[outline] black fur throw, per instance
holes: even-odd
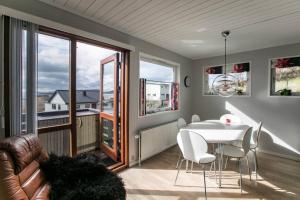
[[[45,175],[46,179],[51,184],[51,190],[49,196],[49,200],[126,200],[126,191],[123,183],[120,177],[107,169],[100,162],[97,156],[84,154],[73,158],[66,156],[58,156],[51,154],[48,160],[41,164],[41,169]]]

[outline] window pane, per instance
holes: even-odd
[[[294,66],[296,67],[278,68],[273,69],[273,74],[275,71],[275,92],[280,91],[278,90],[288,89],[292,90],[292,92],[296,93],[300,93],[300,67],[298,66]]]
[[[156,81],[169,82],[173,82],[175,77],[174,74],[174,68],[170,66],[166,66],[148,62],[141,60],[140,63],[140,78],[144,78],[148,80]]]
[[[23,133],[26,133],[27,125],[27,86],[27,79],[26,75],[27,67],[27,41],[26,43],[27,32],[28,31],[24,30],[22,32],[22,84],[22,95],[21,110],[22,114],[21,119],[21,129]]]
[[[248,62],[244,63],[228,64],[226,68],[226,73],[234,77],[236,81],[237,87],[234,95],[238,96],[245,96],[250,95],[250,64],[251,63]],[[203,85],[205,95],[217,95],[217,94],[213,89],[213,84],[215,79],[222,74],[224,70],[224,66],[214,66],[210,67],[206,67],[204,71],[204,87]]]
[[[147,81],[146,84],[146,113],[149,114],[164,111],[171,110],[170,98],[171,96],[171,83],[155,82]]]
[[[292,96],[300,96],[300,57],[287,57],[285,58],[278,58],[272,59],[270,60],[271,72],[271,95]]]
[[[102,130],[103,139],[103,143],[112,148],[113,148],[114,140],[114,136],[113,129],[114,131],[113,125],[113,121],[108,120],[103,118],[102,121],[102,128],[101,132]]]
[[[113,114],[114,102],[114,62],[110,62],[103,65],[103,97],[102,102],[103,100],[103,106],[102,111],[111,114]]]
[[[153,60],[144,59],[146,60],[140,60],[140,78],[146,79],[146,83],[145,87],[146,89],[145,96],[146,114],[149,114],[158,112],[162,112],[171,110],[171,96],[172,84],[175,80],[175,66],[169,65],[166,63],[161,63],[159,60],[151,62]]]
[[[51,125],[58,125],[63,124],[69,122],[69,105],[70,101],[69,96],[69,78],[70,56],[70,41],[66,39],[61,38],[47,35],[39,33],[38,36],[38,86],[37,101],[38,123],[38,127],[45,127]]]
[[[221,75],[222,74],[208,74],[205,78],[205,83],[206,81],[205,87],[206,85],[205,94],[208,95],[215,95],[214,91],[213,90],[213,83],[216,78],[217,77]]]

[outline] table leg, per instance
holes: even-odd
[[[220,162],[221,164],[221,158],[220,160],[221,156],[219,152],[218,156],[218,160],[219,174],[219,182],[218,187],[222,186],[219,184],[221,184],[220,177],[220,173],[221,167]],[[220,149],[220,145],[218,142],[217,146],[218,144],[218,149]]]
[[[221,165],[220,178],[220,187],[222,187],[222,177],[223,163],[223,147],[222,149],[223,145],[221,143],[220,145],[221,150],[222,148],[221,155]]]

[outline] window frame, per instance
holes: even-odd
[[[137,112],[138,118],[142,118],[154,116],[159,115],[172,113],[176,112],[180,112],[181,108],[181,95],[180,88],[181,90],[180,79],[180,64],[163,58],[155,56],[142,52],[139,53],[138,77],[140,80],[140,61],[144,60],[143,61],[152,63],[160,65],[170,65],[170,67],[174,69],[174,73],[173,80],[174,83],[178,83],[179,85],[178,105],[178,109],[176,110],[169,110],[146,114],[142,116],[139,113],[139,102],[137,105]],[[138,102],[139,100],[139,95],[138,97]],[[155,62],[150,62],[153,61]],[[154,81],[156,80],[151,80]],[[172,82],[167,82],[170,83]]]
[[[300,98],[300,94],[299,92],[294,95],[288,96],[276,95],[272,94],[272,71],[271,60],[276,59],[283,58],[287,58],[300,57],[300,55],[295,55],[291,56],[284,56],[269,58],[268,61],[268,85],[267,96],[273,98],[278,98],[276,97],[283,98]]]
[[[252,62],[248,60],[247,61],[243,61],[237,62],[228,63],[227,65],[231,65],[245,63],[249,63],[250,72],[249,70],[248,74],[249,72],[249,94],[247,95],[236,95],[230,96],[234,98],[236,97],[240,98],[251,97],[252,95]],[[222,70],[224,70],[224,63],[222,64],[218,64],[206,65],[202,67],[202,96],[209,97],[219,97],[219,95],[215,94],[213,95],[205,94],[205,76],[206,70],[208,67],[221,66],[222,66]]]
[[[77,155],[77,145],[76,104],[76,72],[77,62],[76,55],[77,57],[76,44],[77,42],[81,42],[120,52],[123,60],[121,63],[122,73],[123,80],[122,81],[123,86],[121,90],[122,94],[121,101],[121,125],[122,123],[121,131],[123,136],[122,143],[121,147],[123,152],[121,157],[121,161],[113,165],[108,167],[110,169],[114,171],[119,171],[129,166],[129,151],[128,134],[129,126],[128,128],[129,118],[129,76],[130,50],[121,47],[115,46],[92,39],[76,35],[51,28],[43,26],[39,26],[39,33],[47,34],[52,35],[58,37],[66,38],[70,39],[70,58],[69,81],[70,81],[69,88],[70,101],[69,108],[69,123],[65,124],[42,128],[38,128],[38,134],[41,134],[49,132],[64,130],[70,130],[71,138],[71,146],[75,146],[75,148],[71,148],[71,155]]]

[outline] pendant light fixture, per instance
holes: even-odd
[[[224,31],[221,33],[224,38],[225,42],[225,57],[224,72],[223,74],[216,77],[213,82],[212,87],[213,91],[220,96],[225,97],[229,97],[235,94],[236,93],[237,83],[236,78],[233,76],[229,74],[227,74],[227,43],[227,37],[229,36],[230,32],[231,31]]]

